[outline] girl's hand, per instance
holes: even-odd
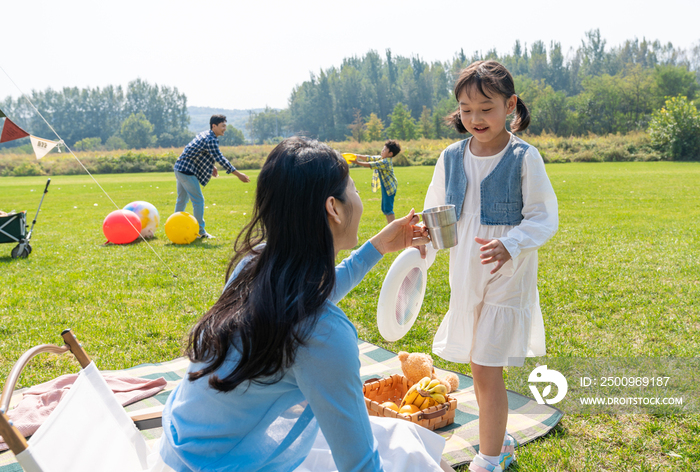
[[[370,240],[374,247],[383,255],[413,246],[425,245],[429,240],[426,229],[421,226],[415,226],[420,220],[419,216],[415,215],[415,210],[413,209],[406,216],[395,220],[389,224]]]
[[[495,262],[497,263],[496,267],[489,274],[495,274],[507,261],[511,259],[511,256],[501,241],[497,239],[487,240],[476,237],[475,240],[478,244],[481,244],[480,250],[483,254],[480,254],[481,264],[486,265]]]

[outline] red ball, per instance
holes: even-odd
[[[102,226],[103,232],[108,241],[117,244],[125,244],[130,243],[138,238],[142,227],[140,217],[133,212],[126,210],[115,210],[108,215],[105,219]]]

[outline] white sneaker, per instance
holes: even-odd
[[[472,461],[468,470],[472,472],[503,472],[503,470],[500,466],[491,464],[487,461],[477,454]]]
[[[197,239],[216,239],[215,236],[205,232],[206,233],[200,234],[197,237]]]

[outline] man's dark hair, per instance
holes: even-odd
[[[397,141],[393,140],[387,140],[384,145],[386,146],[388,150],[392,153],[392,157],[394,157],[400,153],[401,152],[401,148]]]
[[[214,125],[218,125],[223,122],[226,122],[227,120],[225,115],[218,114],[216,115],[212,115],[210,119],[210,130]]]

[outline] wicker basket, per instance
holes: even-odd
[[[414,384],[401,375],[395,374],[389,377],[380,379],[371,379],[365,382],[363,389],[366,405],[370,416],[390,417],[402,419],[413,422],[431,430],[442,428],[454,422],[457,404],[456,399],[447,395],[447,402],[415,413],[410,415],[398,413],[380,405],[384,402],[391,401],[399,405],[407,391]]]

